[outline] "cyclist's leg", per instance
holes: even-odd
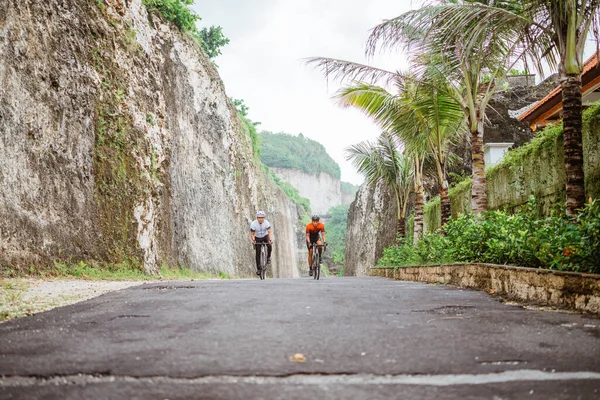
[[[318,246],[319,245],[318,249],[319,255],[320,258],[322,255],[323,248],[321,247],[322,243],[321,239],[320,238],[317,242]]]
[[[268,243],[268,237],[267,239],[267,248],[268,252],[267,253],[267,257],[268,263],[269,263],[271,259],[272,249],[272,244]]]
[[[308,256],[308,263],[309,269],[311,268],[312,264],[312,244],[311,242],[307,242]]]
[[[261,248],[260,243],[262,243],[263,239],[261,238],[255,238],[256,245],[255,246],[256,257],[255,258],[257,271],[261,270],[260,269],[260,256]]]

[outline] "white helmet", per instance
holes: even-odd
[[[265,217],[265,212],[263,211],[258,211],[256,214],[257,219],[259,217]]]

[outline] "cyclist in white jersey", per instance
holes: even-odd
[[[258,243],[267,243],[268,252],[267,259],[267,264],[271,263],[272,244],[273,242],[271,227],[269,221],[265,219],[265,215],[264,211],[258,211],[256,215],[257,219],[252,222],[250,226],[252,244],[256,245]],[[260,275],[260,246],[255,246],[256,256],[257,275]]]

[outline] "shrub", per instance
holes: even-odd
[[[532,197],[523,212],[512,215],[502,211],[490,211],[478,216],[468,214],[453,218],[444,226],[445,235],[440,231],[425,235],[415,248],[402,239],[399,245],[384,249],[384,254],[377,264],[383,266],[403,266],[407,265],[456,262],[481,262],[584,272],[600,273],[600,201],[596,200],[584,208],[574,220],[564,213],[564,207],[557,208],[550,217],[538,218],[537,205]]]
[[[150,12],[155,11],[159,12],[165,19],[174,23],[178,27],[180,31],[185,32],[196,32],[196,22],[202,19],[188,7],[193,4],[195,0],[143,0],[143,3]]]

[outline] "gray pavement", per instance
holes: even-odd
[[[448,287],[394,281],[381,278],[333,278],[316,281],[307,278],[292,280],[249,280],[174,282],[144,285],[104,295],[88,301],[0,325],[0,399],[402,399],[600,399],[600,319],[590,316],[533,310],[502,304],[484,293]],[[292,357],[300,352],[306,360],[298,363]]]

